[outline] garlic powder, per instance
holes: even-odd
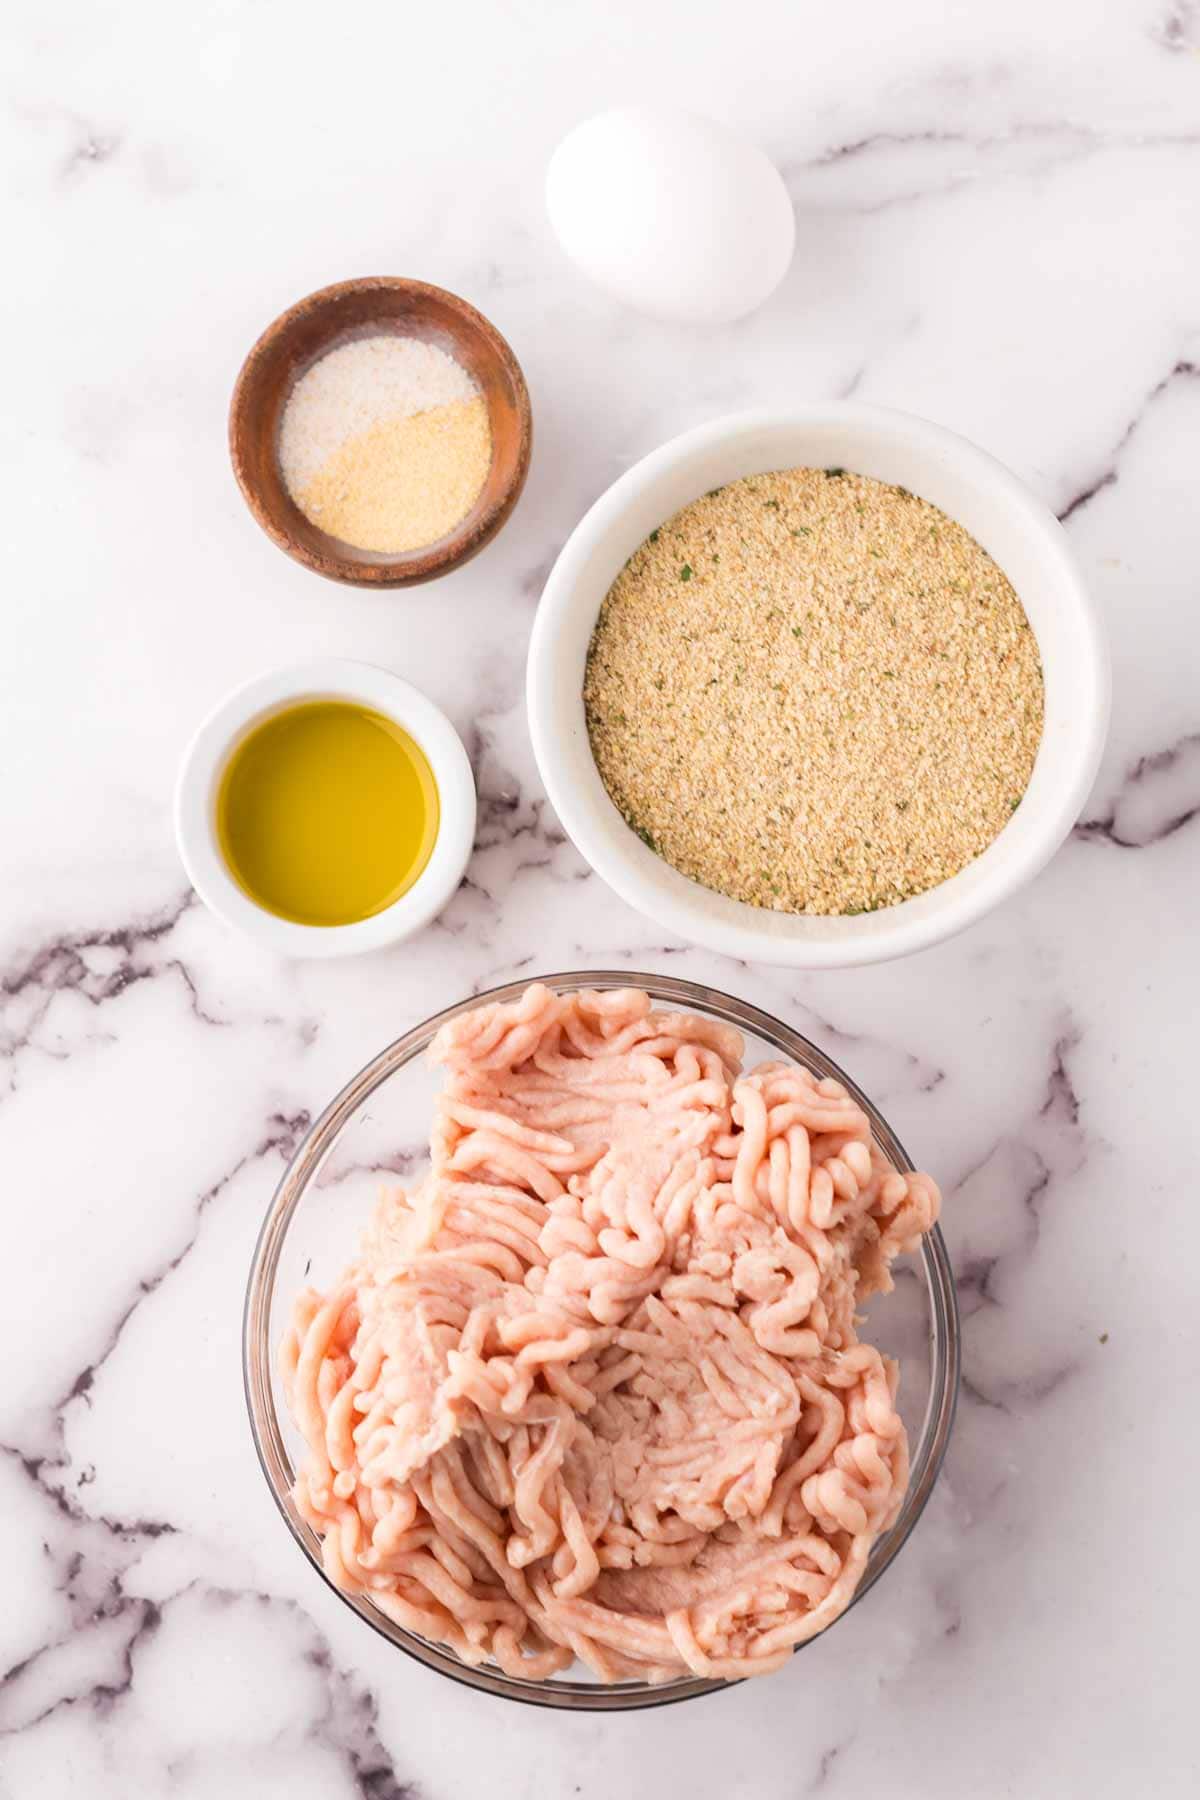
[[[422,548],[446,535],[468,514],[482,490],[491,463],[491,438],[485,401],[471,375],[443,349],[415,338],[381,334],[349,341],[328,353],[302,375],[285,405],[278,456],[284,483],[301,512],[324,531],[363,550],[387,554]]]

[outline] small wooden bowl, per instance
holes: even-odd
[[[329,579],[364,587],[400,587],[427,581],[469,561],[500,530],[518,500],[528,471],[532,437],[530,405],[524,377],[509,345],[490,322],[464,300],[433,285],[397,277],[369,277],[338,283],[302,299],[269,326],[248,354],[233,391],[229,423],[230,453],[238,484],[256,521],[278,546],[297,561]],[[325,353],[349,340],[385,333],[418,338],[445,350],[471,374],[486,401],[492,439],[492,463],[476,505],[451,533],[431,545],[393,555],[362,550],[320,530],[303,515],[284,486],[277,453],[283,412],[294,382]]]

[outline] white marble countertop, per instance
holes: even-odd
[[[310,0],[106,7],[24,0],[9,10],[1,127],[6,217],[5,612],[0,800],[0,1079],[8,1279],[0,1388],[0,1795],[6,1800],[234,1795],[412,1800],[716,1797],[1183,1796],[1198,1791],[1191,1641],[1196,1609],[1196,1101],[1200,528],[1200,9],[1195,0],[905,0],[821,8],[778,1],[323,7]],[[780,1676],[687,1706],[603,1720],[537,1713],[456,1688],[393,1652],[321,1586],[277,1519],[252,1454],[239,1386],[241,1288],[258,1222],[288,1153],[316,1109],[385,1040],[468,989],[525,972],[610,964],[697,976],[779,1011],[845,1062],[943,1184],[965,1322],[964,1397],[943,1480],[910,1546],[861,1608]],[[582,509],[628,463],[680,429],[749,403],[852,394],[918,411],[966,433],[1018,470],[1063,516],[1111,628],[1116,680],[1112,742],[1084,824],[1035,886],[952,944],[899,965],[814,978],[737,965],[662,939],[581,865],[540,796],[521,703],[524,646],[548,564]],[[431,278],[480,304],[523,358],[534,400],[537,448],[526,498],[500,540],[459,576],[389,599],[330,586],[285,560],[250,521],[228,470],[223,419],[237,364],[262,325],[297,296],[330,280],[383,271]],[[278,966],[228,934],[190,897],[172,845],[168,800],[176,760],[197,719],[229,686],[271,664],[325,652],[372,658],[405,674],[450,711],[472,750],[483,804],[470,877],[442,920],[411,945],[346,966]],[[799,251],[787,283],[756,317],[723,331],[645,323],[582,285],[550,242],[539,207],[542,162],[562,129],[604,103],[657,95],[749,129],[782,166],[798,211]]]

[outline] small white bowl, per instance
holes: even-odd
[[[387,671],[355,661],[324,659],[263,675],[235,691],[201,725],[183,758],[174,798],[177,842],[188,877],[200,897],[221,919],[281,955],[296,958],[323,958],[369,951],[406,938],[421,929],[444,907],[460,883],[474,842],[477,798],[469,760],[455,729],[442,712],[415,688]],[[313,926],[287,921],[258,906],[235,881],[220,850],[216,830],[216,799],[221,776],[233,749],[262,719],[302,700],[343,699],[374,709],[405,729],[426,754],[437,785],[440,812],[438,833],[427,865],[411,888],[390,906],[364,920],[344,926]]]
[[[564,546],[542,596],[531,639],[526,697],[534,752],[549,799],[579,852],[623,899],[674,934],[735,958],[810,968],[866,964],[906,954],[943,940],[976,920],[1036,875],[1075,824],[1095,777],[1107,728],[1110,677],[1104,635],[1065,534],[1053,515],[1008,469],[958,435],[912,415],[852,402],[734,414],[675,438],[628,470],[590,509]],[[1038,641],[1045,678],[1045,724],[1032,778],[1021,804],[995,841],[955,877],[895,907],[857,916],[790,915],[759,909],[710,891],[676,871],[637,838],[606,794],[589,746],[582,694],[587,649],[602,600],[624,563],[651,531],[700,494],[742,476],[796,466],[839,467],[911,490],[962,524],[993,557],[1018,592]]]

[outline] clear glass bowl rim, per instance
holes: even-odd
[[[518,998],[535,980],[559,993],[618,987],[642,987],[656,1003],[699,1010],[760,1038],[796,1062],[844,1084],[868,1116],[879,1148],[902,1172],[914,1168],[893,1130],[856,1083],[816,1045],[769,1013],[714,988],[684,979],[626,970],[588,970],[527,977],[471,996],[417,1024],[390,1044],[353,1077],[317,1119],[294,1154],[270,1202],[252,1257],[243,1317],[243,1379],[250,1426],[257,1456],[277,1508],[306,1558],[334,1593],[383,1637],[427,1667],[471,1688],[526,1704],[579,1711],[621,1711],[668,1704],[723,1690],[736,1684],[688,1677],[657,1686],[633,1681],[606,1686],[566,1679],[520,1680],[489,1666],[469,1667],[445,1649],[401,1629],[361,1597],[339,1590],[324,1573],[318,1537],[296,1511],[290,1492],[295,1472],[285,1446],[270,1379],[274,1347],[269,1340],[270,1309],[279,1261],[292,1217],[344,1128],[366,1098],[403,1067],[421,1055],[443,1023],[479,1005]],[[923,1241],[918,1259],[927,1287],[931,1320],[930,1385],[925,1417],[912,1453],[909,1487],[897,1521],[872,1549],[864,1575],[846,1613],[864,1597],[903,1547],[927,1504],[944,1460],[956,1410],[960,1368],[960,1328],[952,1271],[942,1234],[936,1226]]]

